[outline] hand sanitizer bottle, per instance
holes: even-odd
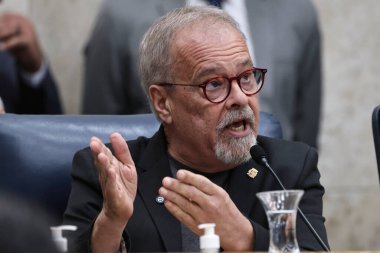
[[[201,224],[197,227],[200,229],[204,229],[205,233],[200,238],[200,252],[203,253],[219,253],[220,249],[220,241],[219,236],[215,234],[215,224],[213,223],[204,223],[206,224]]]
[[[61,225],[63,226],[51,227],[50,227],[52,234],[53,240],[56,244],[60,252],[67,252],[67,239],[62,236],[62,231],[65,230],[69,230],[74,231],[78,228],[76,226],[68,225]]]

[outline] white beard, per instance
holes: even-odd
[[[255,134],[253,131],[247,136],[239,138],[235,137],[228,136],[223,134],[226,126],[232,123],[238,119],[244,118],[248,120],[247,124],[250,124],[252,130],[256,122],[255,117],[251,109],[247,106],[241,110],[236,110],[228,111],[224,118],[218,123],[217,130],[217,138],[214,152],[217,158],[218,159],[226,164],[234,165],[235,166],[247,161],[251,158],[249,151],[252,146],[256,143],[256,139]]]

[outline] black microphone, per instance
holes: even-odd
[[[267,159],[266,154],[262,147],[257,144],[256,144],[251,147],[250,152],[251,155],[254,161],[258,162],[257,163],[266,167],[279,184],[283,190],[287,190],[286,189],[277,175],[271,167]],[[297,209],[300,216],[314,236],[317,240],[320,245],[325,251],[330,252],[330,250],[323,241],[317,232],[313,227],[304,214],[300,208],[298,207]]]

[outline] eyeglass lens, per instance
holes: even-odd
[[[218,77],[210,80],[205,84],[204,88],[207,98],[212,102],[218,102],[222,101],[229,95],[233,79],[237,81],[242,91],[247,95],[252,95],[258,91],[261,88],[263,80],[263,74],[261,70],[249,70],[242,73],[238,76],[234,78]]]

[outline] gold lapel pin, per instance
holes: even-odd
[[[258,172],[259,171],[254,168],[251,168],[247,173],[248,176],[253,179],[254,178],[257,176]]]

